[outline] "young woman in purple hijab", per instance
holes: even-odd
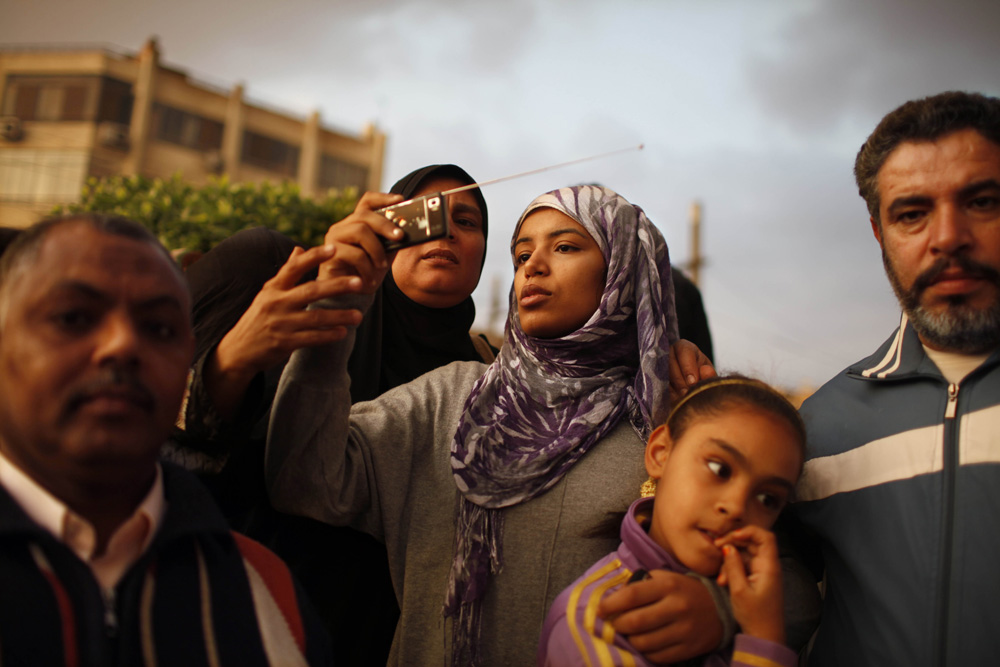
[[[531,203],[517,224],[510,248],[516,271],[504,344],[494,363],[456,362],[426,374],[371,401],[350,406],[347,362],[353,345],[353,332],[329,347],[296,351],[281,379],[268,437],[267,473],[272,502],[283,510],[362,530],[385,542],[401,615],[389,664],[426,665],[515,665],[532,663],[545,613],[555,596],[615,543],[615,537],[589,536],[611,512],[624,512],[645,477],[643,454],[646,436],[666,415],[669,346],[677,337],[667,245],[641,209],[605,187],[579,186],[546,193]],[[357,236],[338,242],[319,279],[344,280],[355,271],[370,290],[385,269],[375,234],[387,233],[387,226],[356,212]],[[355,294],[315,304],[326,309],[366,308],[369,298]],[[718,623],[712,608],[707,623]]]

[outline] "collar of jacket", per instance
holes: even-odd
[[[899,326],[892,336],[882,344],[874,354],[847,368],[847,374],[852,377],[868,380],[889,380],[919,377],[933,377],[944,380],[943,376],[935,364],[927,355],[915,330],[905,312],[901,314]],[[1000,350],[995,350],[981,367],[991,367],[997,363],[1000,358]]]
[[[224,517],[217,509],[209,493],[192,474],[173,464],[162,462],[164,490],[167,505],[164,520],[148,550],[153,551],[160,545],[187,535],[211,533],[228,535],[230,531]],[[0,486],[0,535],[6,536],[20,533],[55,538],[29,518],[2,486]]]

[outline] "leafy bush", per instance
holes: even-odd
[[[183,181],[179,174],[169,179],[151,178],[140,176],[118,176],[88,179],[78,203],[55,209],[54,214],[94,212],[122,215],[146,226],[169,248],[204,252],[237,231],[256,226],[263,226],[277,230],[309,247],[320,244],[329,226],[352,212],[359,196],[354,188],[332,189],[323,198],[315,200],[302,196],[298,185],[291,183],[232,183],[224,176],[213,179],[204,187],[195,187]]]

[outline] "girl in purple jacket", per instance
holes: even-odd
[[[538,657],[538,666],[591,665],[650,665],[628,639],[614,630],[614,619],[598,615],[599,601],[622,586],[664,569],[701,578],[715,578],[720,586],[728,586],[734,617],[742,629],[733,646],[709,655],[697,664],[720,666],[794,667],[797,655],[784,645],[783,607],[780,568],[774,535],[769,531],[792,492],[801,471],[805,438],[804,428],[795,408],[779,393],[762,382],[738,376],[709,379],[695,386],[672,410],[665,423],[652,432],[646,448],[645,464],[651,480],[644,485],[643,497],[632,504],[621,526],[621,544],[617,550],[599,561],[554,600],[543,629]]]

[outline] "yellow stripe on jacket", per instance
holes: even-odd
[[[604,622],[601,633],[597,633],[597,609],[601,600],[609,590],[626,582],[633,573],[622,567],[621,560],[615,559],[578,583],[573,589],[567,600],[566,617],[571,634],[588,667],[593,667],[587,645],[592,647],[601,667],[612,667],[616,665],[627,667],[635,667],[634,656],[613,645],[615,632],[611,623]],[[579,626],[577,617],[580,601],[586,589],[620,568],[621,571],[599,584],[589,593],[584,610],[583,627]]]

